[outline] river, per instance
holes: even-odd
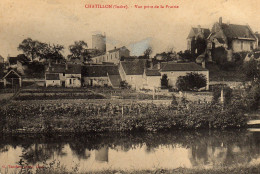
[[[260,164],[260,132],[251,132],[246,130],[218,131],[210,131],[178,131],[154,133],[115,133],[93,134],[69,134],[53,135],[31,134],[9,135],[1,135],[0,140],[0,159],[1,173],[7,172],[19,171],[19,160],[25,166],[32,167],[34,171],[38,166],[42,167],[46,163],[55,162],[54,166],[59,163],[70,171],[74,169],[80,172],[111,170],[134,170],[173,169],[181,167],[186,168],[216,168],[226,166],[251,165]]]

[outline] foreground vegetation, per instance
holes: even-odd
[[[240,128],[246,126],[247,120],[244,114],[245,110],[243,104],[239,102],[233,102],[227,107],[217,103],[209,103],[205,102],[201,103],[195,102],[188,102],[184,99],[178,103],[175,99],[172,104],[168,106],[142,103],[138,104],[113,104],[109,103],[105,104],[99,103],[94,104],[78,103],[54,103],[50,104],[44,103],[37,103],[28,105],[26,102],[12,104],[5,108],[0,110],[0,130],[4,132],[35,132],[39,133],[60,132],[103,132],[114,131],[118,132],[133,131],[162,131],[176,129],[211,129]]]

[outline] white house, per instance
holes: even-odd
[[[149,89],[157,89],[161,87],[161,74],[158,69],[145,69],[143,76],[144,86],[144,88]]]
[[[178,78],[178,77],[187,75],[189,73],[196,73],[205,75],[207,82],[206,90],[210,89],[209,88],[209,70],[208,70],[193,62],[187,63],[177,63],[165,62],[167,63],[162,63],[160,71],[161,75],[161,78],[165,73],[169,79],[168,84],[169,85],[173,86],[171,87],[176,87],[176,82]]]
[[[46,87],[50,86],[54,86],[73,87],[81,87],[81,65],[73,64],[50,64],[45,73],[45,77]]]
[[[124,45],[123,47],[117,48],[116,47],[112,50],[109,51],[105,54],[95,57],[91,58],[93,63],[100,64],[105,63],[103,62],[108,63],[106,62],[117,64],[119,63],[121,58],[124,57],[128,57],[130,56],[130,52]]]
[[[143,78],[144,70],[146,66],[146,63],[143,61],[123,61],[125,62],[120,62],[119,67],[119,72],[122,79],[123,80],[127,82],[132,88],[138,90],[142,88],[143,88]]]

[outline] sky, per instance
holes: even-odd
[[[72,44],[76,41],[83,40],[87,43],[89,48],[92,48],[92,42],[91,38],[93,34],[101,33],[105,33],[107,38],[107,51],[116,47],[125,46],[129,48],[132,56],[137,55],[141,55],[146,48],[151,46],[154,54],[172,49],[175,51],[185,50],[187,46],[186,39],[191,28],[199,25],[204,28],[211,28],[214,23],[218,21],[219,17],[223,17],[223,23],[228,22],[232,24],[247,24],[251,27],[253,31],[260,31],[260,17],[259,13],[260,5],[260,0],[161,0],[0,0],[0,55],[5,58],[8,56],[15,56],[23,52],[17,50],[18,45],[25,39],[29,37],[42,42],[53,44],[61,44],[65,46],[64,55],[68,54],[68,46]],[[110,9],[98,8],[85,8],[85,4],[118,5],[128,5],[129,9],[122,9],[114,8]],[[144,6],[165,5],[175,5],[180,8],[137,9],[134,5]]]

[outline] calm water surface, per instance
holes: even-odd
[[[200,167],[207,168],[215,168],[223,166],[248,165],[260,164],[260,132],[250,132],[245,130],[243,131],[216,131],[184,132],[178,131],[164,133],[160,133],[110,134],[87,134],[59,135],[51,136],[26,134],[22,135],[1,135],[0,140],[0,164],[2,174],[6,170],[10,171],[14,170],[11,166],[18,166],[21,159],[26,165],[31,167],[42,166],[44,162],[50,163],[54,161],[59,162],[69,170],[71,170],[77,166],[80,172],[93,171],[97,171],[106,169],[113,170],[140,170],[164,168],[167,169],[174,169],[179,167],[192,168]]]

